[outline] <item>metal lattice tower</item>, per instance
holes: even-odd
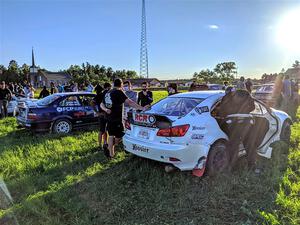
[[[145,0],[142,0],[142,13],[141,32],[141,37],[140,56],[140,77],[143,77],[148,78],[148,59],[147,44],[146,25],[146,15],[145,4]]]

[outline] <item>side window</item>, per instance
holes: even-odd
[[[82,104],[82,106],[92,106],[92,105],[94,98],[93,96],[87,95],[82,95],[84,96],[79,96],[80,100]]]
[[[58,106],[63,106],[67,107],[74,106],[81,106],[81,105],[77,97],[78,96],[68,96],[58,104],[60,105]]]

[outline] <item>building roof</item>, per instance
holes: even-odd
[[[138,78],[134,79],[126,79],[130,81],[132,85],[140,85],[144,82],[146,82],[150,83],[154,81],[157,82],[161,82],[156,78]]]
[[[285,73],[285,75],[289,75],[290,78],[293,78],[300,79],[300,67],[295,67],[297,68],[289,68]]]
[[[60,80],[70,80],[71,78],[71,77],[68,73],[64,72],[55,72],[45,71],[41,70],[40,72],[47,78],[47,80],[51,81],[51,80],[55,81]]]

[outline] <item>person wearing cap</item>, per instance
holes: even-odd
[[[7,110],[8,104],[12,97],[12,93],[11,92],[7,87],[4,81],[3,80],[0,84],[0,111],[1,117],[7,117]]]

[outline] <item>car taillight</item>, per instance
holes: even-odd
[[[37,114],[33,113],[28,113],[27,115],[27,119],[32,120],[36,120],[37,118]]]
[[[131,130],[131,128],[130,124],[128,120],[126,120],[125,123],[125,127],[127,130]]]
[[[157,132],[157,136],[168,137],[183,137],[185,135],[189,128],[189,125],[187,124],[184,125],[176,126],[168,128],[162,129],[161,129]]]

